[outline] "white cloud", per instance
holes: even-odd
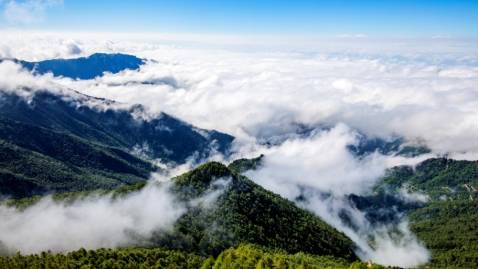
[[[390,41],[378,42],[369,38],[350,41],[303,42],[298,48],[286,48],[274,45],[265,50],[258,43],[253,43],[253,48],[219,47],[197,48],[185,43],[194,37],[183,37],[177,44],[171,44],[170,36],[158,36],[156,40],[144,38],[136,41],[113,35],[81,35],[71,36],[30,34],[20,38],[7,34],[0,44],[1,54],[27,59],[71,57],[71,51],[63,49],[69,39],[81,48],[81,56],[97,52],[124,52],[155,60],[145,65],[138,71],[126,71],[87,81],[74,81],[70,79],[47,76],[33,77],[10,63],[0,64],[0,87],[17,90],[20,85],[58,89],[70,88],[89,95],[108,98],[129,104],[142,103],[153,114],[163,111],[179,117],[199,127],[219,130],[238,136],[238,155],[252,156],[266,152],[265,167],[250,174],[258,183],[290,199],[296,198],[304,185],[311,190],[306,206],[331,224],[347,233],[361,248],[361,257],[387,264],[410,266],[423,263],[429,258],[428,253],[409,231],[405,219],[397,227],[404,236],[395,243],[389,236],[390,227],[374,227],[364,218],[363,213],[350,207],[342,198],[345,193],[366,193],[386,168],[400,164],[413,164],[436,154],[450,153],[461,158],[476,158],[478,154],[478,54],[476,42],[455,40],[409,41]],[[416,158],[392,157],[376,154],[360,159],[354,158],[346,148],[347,144],[356,143],[355,129],[372,136],[403,136],[411,140],[423,141],[433,150],[433,154]],[[327,131],[317,131],[311,136],[301,137],[293,134],[305,126],[324,126],[333,127]],[[341,210],[349,210],[359,230],[352,230],[343,225],[338,216]],[[264,138],[286,141],[278,146],[266,147],[255,142]],[[367,245],[370,236],[375,239],[378,247],[374,249]],[[334,194],[328,200],[316,194],[320,191]],[[246,42],[242,39],[229,39],[225,41],[229,46],[232,40]],[[209,45],[214,39],[203,41]]]
[[[89,249],[104,247],[110,247],[127,246],[139,238],[147,238],[153,231],[171,228],[174,222],[185,212],[185,208],[179,203],[175,199],[166,186],[160,187],[150,185],[140,192],[131,194],[124,198],[116,199],[109,197],[91,196],[72,202],[56,202],[48,197],[22,211],[10,207],[0,206],[0,243],[8,250],[14,252],[19,250],[23,253],[35,253],[47,250],[56,252],[76,250],[82,247]]]
[[[347,145],[356,144],[356,134],[345,125],[340,124],[329,131],[323,131],[304,139],[291,139],[278,146],[265,150],[264,168],[250,172],[250,177],[269,189],[281,194],[292,200],[300,195],[302,187],[310,187],[326,192],[333,191],[338,194],[362,193],[368,190],[382,174],[386,166],[383,156],[373,154],[361,160],[354,157],[347,148]]]
[[[402,219],[398,225],[390,224],[374,224],[367,219],[364,213],[352,206],[345,196],[349,194],[369,194],[374,184],[383,174],[386,169],[396,165],[417,163],[425,158],[406,158],[386,156],[375,153],[362,159],[357,158],[347,149],[347,145],[358,143],[356,133],[343,124],[340,124],[328,131],[320,131],[308,138],[293,138],[278,146],[262,150],[265,154],[262,165],[259,169],[246,173],[249,177],[262,186],[314,212],[324,220],[351,238],[357,245],[360,258],[387,265],[407,267],[413,267],[426,263],[429,258],[429,253],[410,231],[406,219]],[[402,196],[407,199],[423,199],[424,196],[403,191]],[[345,211],[349,215],[348,221],[344,221],[343,215]],[[391,235],[398,230],[400,235]]]
[[[20,24],[26,25],[35,23],[40,22],[44,20],[46,15],[46,10],[51,7],[63,4],[63,0],[26,0],[22,1],[14,0],[5,0],[3,15],[5,19],[8,23],[13,25]]]
[[[334,195],[325,197],[314,191],[310,190],[304,195],[308,202],[298,203],[315,213],[328,223],[340,231],[344,232],[357,246],[357,255],[363,260],[370,260],[379,264],[409,268],[413,268],[428,262],[430,258],[430,253],[416,237],[411,232],[406,218],[402,218],[398,224],[373,224],[365,217],[365,213],[351,206],[344,197]],[[346,211],[349,218],[346,222],[341,217]]]
[[[76,82],[65,80],[59,83],[91,95],[115,99],[125,102],[146,104],[153,112],[165,111],[178,116],[198,126],[217,129],[239,136],[257,137],[274,135],[283,132],[290,132],[298,122],[310,125],[344,123],[371,135],[386,136],[394,134],[404,136],[409,139],[424,139],[431,148],[440,153],[458,151],[478,151],[478,142],[474,138],[478,135],[477,112],[478,96],[478,68],[468,58],[457,63],[440,62],[433,58],[416,59],[410,58],[398,59],[385,56],[350,56],[346,54],[264,53],[185,49],[158,45],[145,50],[135,49],[130,51],[145,57],[156,59],[159,63],[150,63],[137,72],[129,71],[91,81]],[[142,81],[164,81],[153,85],[137,83]]]
[[[167,174],[154,174],[151,181],[142,190],[128,194],[123,197],[115,197],[107,195],[90,194],[75,200],[55,201],[49,196],[30,206],[25,209],[21,209],[0,205],[0,252],[14,253],[20,251],[24,254],[37,253],[44,251],[63,252],[76,250],[80,248],[90,249],[120,247],[126,247],[150,240],[153,233],[168,231],[172,228],[177,219],[183,215],[190,206],[208,208],[214,205],[217,199],[229,185],[230,179],[217,179],[209,190],[199,197],[187,203],[179,200],[170,190],[171,185],[170,176],[175,176],[181,169],[176,169]]]
[[[428,201],[429,201],[430,197],[426,194],[418,191],[412,191],[408,185],[404,184],[400,189],[398,194],[401,199],[408,202],[417,202],[424,203]]]

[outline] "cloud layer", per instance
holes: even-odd
[[[71,251],[82,247],[88,249],[104,247],[112,247],[125,246],[132,243],[136,239],[147,238],[154,230],[171,228],[173,224],[185,210],[181,205],[177,203],[166,187],[157,187],[150,185],[144,190],[120,199],[114,199],[110,197],[90,196],[71,203],[65,202],[56,202],[48,197],[22,211],[10,207],[0,206],[0,214],[2,218],[0,222],[0,244],[10,252],[14,252],[19,250],[23,253],[35,253],[47,250],[56,252],[63,251]]]
[[[270,52],[209,49],[198,49],[152,42],[108,41],[93,42],[87,38],[32,39],[24,40],[11,38],[12,42],[3,44],[3,55],[31,59],[39,59],[51,57],[72,57],[71,45],[77,46],[85,54],[99,51],[131,53],[157,61],[150,62],[139,71],[127,71],[89,81],[74,81],[67,79],[53,79],[55,83],[94,96],[108,98],[131,104],[138,103],[146,105],[152,113],[164,111],[177,116],[197,126],[228,132],[240,138],[252,140],[293,132],[299,123],[313,126],[334,124],[341,122],[372,136],[400,135],[410,140],[422,140],[437,153],[451,153],[478,152],[478,143],[475,138],[478,134],[477,113],[478,55],[465,47],[461,52],[451,51],[445,40],[443,53],[411,53],[408,48],[402,55],[398,52],[379,54],[352,52],[346,50],[342,52],[300,51],[287,50]],[[34,46],[26,41],[36,40]]]
[[[0,63],[0,83],[1,88],[17,91],[19,87],[46,88],[63,92],[71,89],[93,96],[112,99],[128,105],[139,103],[145,105],[151,116],[164,111],[200,127],[227,132],[237,137],[236,155],[240,157],[266,154],[262,168],[249,174],[257,183],[292,200],[303,194],[307,202],[298,204],[311,210],[338,229],[343,231],[357,243],[361,257],[386,264],[412,266],[426,262],[430,255],[409,231],[406,219],[394,226],[375,226],[368,222],[361,212],[346,203],[344,194],[366,194],[387,168],[401,164],[414,164],[428,157],[447,153],[460,158],[476,159],[478,153],[478,57],[476,42],[445,40],[376,43],[365,38],[348,45],[352,40],[320,43],[306,42],[297,47],[269,46],[269,51],[257,43],[239,49],[232,45],[207,47],[186,44],[184,39],[172,45],[169,39],[133,41],[116,37],[107,40],[87,35],[63,37],[57,35],[45,36],[32,34],[26,37],[7,35],[4,41],[0,41],[0,55],[33,60],[89,54],[95,52],[120,52],[134,54],[151,60],[138,71],[126,71],[86,81],[77,81],[65,78],[55,78],[49,75],[34,78],[11,63]],[[347,150],[348,145],[357,143],[357,130],[371,137],[401,136],[412,142],[424,143],[433,151],[430,155],[413,158],[386,156],[374,153],[359,159]],[[343,223],[339,215],[345,210],[349,213],[356,228],[352,229]],[[404,189],[402,198],[427,200],[425,196],[409,193]],[[402,235],[398,240],[389,234],[393,229]],[[369,237],[375,240],[375,248],[371,248],[368,243]],[[273,145],[263,145],[264,141],[281,141]]]

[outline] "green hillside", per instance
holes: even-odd
[[[239,174],[241,174],[249,170],[254,170],[260,167],[261,166],[263,161],[264,155],[257,156],[259,157],[249,159],[243,158],[235,160],[228,166],[229,169]]]
[[[173,244],[180,242],[183,249],[198,250],[202,253],[208,253],[216,254],[228,247],[234,246],[240,243],[252,243],[264,246],[283,249],[293,253],[300,251],[322,255],[332,255],[345,258],[354,259],[353,246],[352,241],[311,213],[299,208],[292,202],[264,189],[247,178],[235,173],[220,163],[212,162],[203,165],[174,179],[175,185],[175,190],[182,199],[188,200],[193,199],[201,195],[214,184],[215,180],[223,179],[229,182],[225,190],[218,198],[214,206],[209,208],[193,208],[178,220],[173,233],[165,239]],[[165,241],[164,237],[160,241]]]
[[[189,158],[205,158],[211,151],[226,153],[234,137],[219,132],[199,129],[164,113],[147,120],[137,116],[145,112],[141,106],[134,106],[128,109],[115,108],[113,101],[95,98],[73,92],[68,96],[45,91],[31,92],[30,100],[12,93],[3,92],[0,88],[0,165],[0,194],[17,198],[49,193],[82,191],[98,189],[111,189],[126,184],[131,184],[146,180],[157,168],[147,160],[158,159],[165,163],[176,164],[185,162]],[[92,102],[100,107],[92,107]]]
[[[426,160],[414,168],[405,166],[392,169],[378,189],[390,189],[396,192],[404,183],[410,190],[422,192],[430,196],[430,201],[417,208],[408,211],[412,230],[426,245],[432,251],[432,258],[430,266],[434,268],[475,268],[478,264],[478,191],[478,161],[460,161],[442,158]]]
[[[0,194],[16,197],[25,197],[37,194],[56,192],[78,191],[100,189],[108,189],[145,180],[149,177],[149,173],[157,169],[147,161],[142,160],[119,149],[91,143],[75,136],[21,123],[0,119]]]
[[[142,148],[144,154],[154,159],[161,159],[165,162],[183,163],[195,153],[199,157],[207,156],[212,149],[210,144],[214,144],[214,150],[225,153],[228,149],[234,137],[216,131],[202,130],[169,115],[164,113],[154,116],[143,118],[147,113],[141,105],[137,105],[122,109],[114,101],[87,96],[76,92],[65,93],[65,95],[44,91],[32,92],[29,99],[14,94],[4,93],[0,88],[0,96],[3,100],[0,104],[0,117],[13,121],[75,136],[90,142],[129,151],[136,147]]]
[[[432,200],[461,200],[474,199],[478,193],[478,161],[459,161],[451,159],[441,158],[433,158],[422,162],[414,168],[407,166],[396,167],[389,171],[383,182],[388,186],[392,187],[392,189],[396,189],[406,183],[413,190],[417,190],[426,192]]]
[[[178,219],[171,231],[156,231],[148,241],[142,241],[145,245],[185,251],[202,255],[217,255],[226,249],[244,243],[250,243],[276,249],[281,249],[290,253],[302,252],[306,253],[339,257],[348,260],[356,260],[352,241],[311,213],[298,207],[293,203],[275,194],[264,189],[245,177],[237,174],[222,164],[216,162],[212,162],[200,166],[194,170],[172,179],[173,183],[172,190],[182,202],[189,205],[187,212]],[[122,195],[141,190],[144,184],[140,183],[122,187],[113,192],[115,199],[121,199]],[[215,189],[219,190],[219,195],[212,205],[194,204],[196,199],[208,194]],[[6,201],[11,206],[26,207],[39,200],[39,196],[28,198]],[[88,194],[78,193],[61,194],[54,196],[54,200],[74,199]],[[218,182],[225,183],[219,186]]]

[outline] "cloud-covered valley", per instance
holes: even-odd
[[[11,62],[0,63],[0,87],[4,90],[20,92],[22,88],[45,89],[66,93],[69,89],[91,96],[105,98],[120,102],[122,107],[135,104],[145,105],[147,113],[142,117],[150,117],[166,112],[201,128],[213,129],[234,135],[236,139],[233,156],[223,157],[226,161],[238,157],[253,157],[265,153],[263,167],[247,174],[253,180],[266,188],[294,201],[301,196],[307,200],[296,202],[315,213],[353,239],[358,246],[361,258],[393,265],[412,266],[426,262],[430,255],[409,230],[406,218],[401,218],[399,224],[393,227],[374,226],[365,219],[361,212],[343,201],[344,196],[350,194],[367,194],[388,168],[403,164],[415,164],[431,156],[446,155],[457,158],[476,159],[478,152],[478,56],[471,43],[448,40],[427,40],[416,51],[398,41],[392,49],[377,50],[377,43],[351,39],[347,42],[359,42],[364,48],[352,50],[340,39],[336,49],[333,44],[309,43],[296,47],[278,46],[268,52],[256,43],[249,49],[239,49],[229,45],[209,47],[180,42],[145,40],[140,42],[114,38],[109,41],[98,42],[88,35],[54,39],[33,35],[26,37],[7,36],[7,41],[0,42],[0,55],[4,57],[34,60],[85,55],[100,51],[129,53],[148,60],[139,70],[128,70],[90,80],[76,80],[54,77],[50,74],[35,77]],[[348,147],[357,144],[360,134],[386,140],[400,137],[410,144],[426,145],[432,152],[417,157],[385,155],[375,151],[360,157],[353,154]],[[344,224],[339,215],[342,210],[349,210],[358,228],[352,229]],[[387,232],[397,228],[404,236],[399,240],[392,240]],[[367,239],[374,237],[376,248],[370,248]],[[42,203],[48,212],[59,209],[49,207],[48,201]],[[88,210],[88,203],[78,208]],[[111,205],[120,208],[126,204]],[[134,207],[135,197],[129,206]],[[433,44],[427,51],[426,44]]]

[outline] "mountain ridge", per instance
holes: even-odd
[[[151,164],[151,160],[159,160],[166,164],[176,165],[189,161],[199,160],[215,153],[227,154],[234,137],[216,131],[202,130],[164,113],[156,117],[146,119],[139,117],[134,113],[144,113],[142,106],[134,106],[130,108],[118,108],[113,101],[95,98],[73,92],[55,93],[48,91],[29,91],[28,99],[13,92],[0,91],[0,126],[0,140],[4,157],[0,164],[0,170],[4,170],[3,181],[8,182],[10,187],[0,187],[0,194],[7,195],[11,194],[23,196],[50,191],[76,191],[94,188],[111,188],[148,179],[150,173],[159,169]],[[99,184],[82,184],[81,177],[87,182],[96,177]],[[23,187],[9,194],[14,181]],[[31,190],[23,189],[29,186],[33,187],[38,182],[46,185]],[[59,172],[57,179],[53,180],[53,171]],[[40,163],[51,169],[41,168]]]
[[[147,61],[134,56],[120,53],[95,53],[85,57],[66,59],[52,59],[33,62],[16,59],[0,59],[0,62],[8,60],[19,64],[24,68],[35,74],[41,75],[51,73],[57,77],[67,77],[73,79],[93,79],[102,75],[106,72],[115,74],[124,70],[136,70]]]

